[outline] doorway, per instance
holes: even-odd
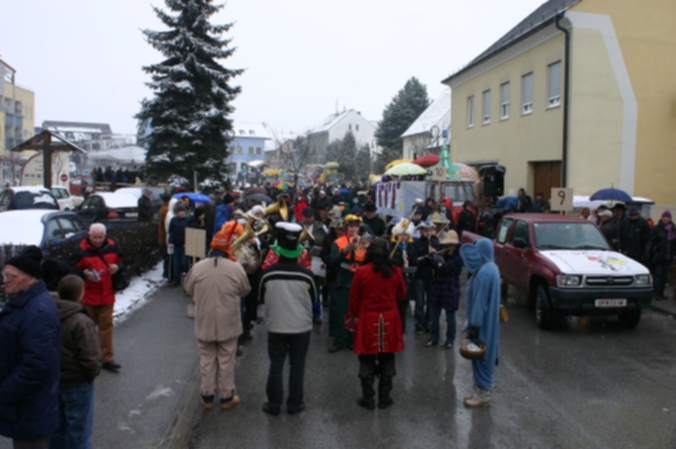
[[[549,201],[552,187],[561,187],[561,161],[548,161],[544,162],[533,162],[533,177],[534,181],[533,198],[538,192],[542,192],[546,201]]]

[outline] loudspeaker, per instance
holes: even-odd
[[[499,197],[504,195],[504,177],[506,170],[504,166],[498,165],[481,166],[480,173],[482,181],[482,195]]]

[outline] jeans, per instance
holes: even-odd
[[[49,438],[49,449],[91,449],[93,445],[93,427],[94,405],[95,388],[93,383],[88,382],[81,385],[59,391],[59,426],[56,430]]]
[[[440,335],[440,318],[442,307],[436,304],[430,304],[429,306],[431,322],[430,331],[430,341],[436,344],[439,342]],[[446,310],[446,319],[447,323],[446,336],[446,344],[453,344],[456,336],[456,324],[455,313],[448,310]]]
[[[266,389],[268,404],[272,410],[279,411],[284,400],[283,369],[288,352],[290,365],[289,384],[289,395],[287,401],[287,410],[293,413],[297,411],[303,402],[305,365],[307,353],[309,348],[311,331],[298,334],[290,334],[268,333],[268,353],[270,365]]]
[[[667,263],[655,265],[653,267],[654,284],[655,288],[659,288],[663,289],[668,279],[670,265]]]
[[[174,250],[172,257],[172,275],[171,282],[178,284],[182,283],[181,282],[181,273],[187,272],[188,268],[188,260],[185,254],[185,248],[182,246],[174,246]]]
[[[318,277],[314,275],[314,281],[316,290],[318,295],[317,300],[313,305],[313,318],[316,319],[321,317],[322,305],[322,300],[319,296],[322,290],[323,278]]]
[[[415,279],[414,282],[416,298],[415,299],[415,327],[416,331],[426,331],[430,329],[430,312],[426,304],[432,292],[433,284],[432,280],[427,281],[419,279]]]

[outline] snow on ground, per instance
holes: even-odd
[[[114,324],[119,324],[125,320],[132,312],[140,308],[146,304],[156,291],[160,287],[164,285],[167,281],[162,276],[163,267],[161,261],[154,268],[140,276],[135,278],[130,281],[130,285],[123,291],[116,294],[116,300],[114,310]]]

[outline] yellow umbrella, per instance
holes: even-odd
[[[410,163],[413,161],[409,159],[398,159],[389,163],[385,168],[386,173],[390,168],[391,168],[399,164],[406,163]]]
[[[396,176],[406,176],[423,175],[427,174],[427,170],[419,165],[411,163],[401,163],[392,167],[384,173],[385,175]]]

